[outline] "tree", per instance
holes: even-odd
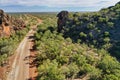
[[[74,79],[78,72],[79,72],[79,68],[78,67],[75,63],[72,63],[68,65],[69,71],[68,77]]]
[[[87,23],[87,28],[90,29],[90,30],[95,28],[95,25],[91,23],[89,23],[88,25]]]
[[[103,39],[104,43],[109,43],[110,39],[111,38],[107,37]]]
[[[119,73],[120,69],[120,65],[119,62],[118,62],[113,58],[107,55],[105,55],[101,60],[98,65],[98,69],[99,67],[102,71],[103,75],[103,79],[107,80],[111,79],[116,80],[119,78],[120,78],[120,71]]]
[[[39,73],[39,80],[65,80],[65,75],[63,75],[63,74],[58,67],[58,63],[54,60],[55,61],[50,62],[50,60],[48,60],[44,62],[42,66],[41,64],[38,69]]]
[[[109,37],[110,36],[109,32],[105,31],[104,33],[104,37]]]
[[[113,22],[107,22],[107,26],[111,28],[115,25],[114,24]]]
[[[81,39],[84,40],[88,37],[87,36],[84,32],[80,32],[80,34],[79,34]]]

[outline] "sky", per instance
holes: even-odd
[[[107,7],[115,5],[116,3],[120,1],[120,0],[0,0],[0,9],[2,9],[6,12],[58,12],[62,10],[75,11],[73,12],[84,11],[97,11],[101,9],[102,8],[107,8]]]

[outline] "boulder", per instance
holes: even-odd
[[[61,32],[62,31],[64,26],[66,25],[66,20],[67,22],[69,12],[67,11],[61,11],[61,12],[57,14],[58,19],[57,23],[58,27],[58,32]]]

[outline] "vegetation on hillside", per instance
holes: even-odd
[[[36,60],[34,61],[37,65],[38,69],[38,75],[37,79],[40,80],[68,80],[77,79],[94,80],[119,80],[120,78],[120,64],[114,57],[110,56],[109,52],[107,51],[112,45],[110,44],[111,40],[111,35],[109,31],[110,30],[114,29],[114,22],[109,19],[107,21],[107,17],[102,17],[102,13],[98,12],[99,13],[95,13],[89,14],[91,13],[85,13],[81,15],[81,20],[77,20],[80,18],[80,14],[78,17],[78,13],[72,14],[69,16],[73,15],[64,28],[64,29],[61,34],[57,32],[56,21],[56,16],[52,17],[47,17],[43,19],[43,23],[40,25],[38,25],[38,29],[36,34],[35,35],[35,44],[34,49],[36,49],[38,54]],[[100,22],[99,20],[93,20],[96,19],[100,19]],[[97,16],[99,17],[97,18],[93,18]]]
[[[119,34],[120,28],[120,3],[115,4],[117,5],[107,8],[103,9],[98,12],[82,13],[72,13],[69,15],[69,19],[64,27],[63,33],[65,38],[70,37],[74,43],[75,42],[85,43],[91,46],[92,45],[94,47],[99,48],[103,48],[109,51],[111,54],[119,59],[120,55],[120,44],[119,46],[120,40],[119,41],[120,37],[120,32]]]

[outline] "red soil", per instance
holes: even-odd
[[[15,58],[15,54],[11,56],[10,56],[7,61],[7,64],[6,62],[2,68],[0,65],[0,80],[6,80],[8,72],[10,71]]]
[[[32,62],[35,60],[35,59],[37,55],[37,52],[33,49],[34,43],[34,41],[31,41],[31,48],[30,55],[29,59],[30,57],[29,62],[30,62],[29,73],[30,80],[36,80],[36,78],[38,75],[37,67],[35,63]],[[42,22],[42,20],[34,16],[31,17],[37,18],[38,24],[41,24]],[[38,27],[36,26],[38,25],[32,27],[36,29]]]
[[[3,32],[4,32],[6,36],[10,36],[10,26],[1,25],[3,26]]]
[[[30,80],[36,80],[37,74],[38,76],[37,68],[34,62],[33,64],[34,59],[35,60],[37,53],[37,52],[33,50],[33,48],[34,42],[31,42],[31,49],[29,63],[30,61],[29,74]]]

